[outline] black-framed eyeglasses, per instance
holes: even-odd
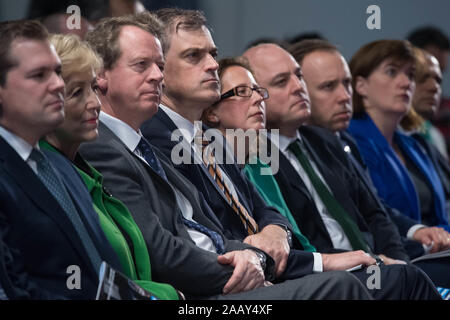
[[[265,100],[269,98],[269,93],[267,89],[266,88],[258,87],[240,86],[236,86],[238,87],[233,88],[226,92],[221,95],[220,100],[221,101],[227,98],[234,96],[247,97],[251,97],[254,91],[255,91],[262,96],[261,97]]]

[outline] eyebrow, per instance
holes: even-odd
[[[37,72],[47,71],[51,70],[52,71],[56,71],[61,72],[62,68],[61,64],[57,64],[54,66],[48,66],[50,65],[44,66],[40,66],[30,70],[26,71],[27,76],[28,75]]]
[[[273,76],[270,82],[272,82],[278,79],[279,78],[289,77],[290,73],[291,72],[284,72],[276,74],[274,77]]]
[[[189,47],[181,52],[181,55],[183,55],[187,53],[187,52],[194,51],[198,51],[212,53],[210,52],[218,53],[218,48],[216,47],[209,48],[203,47]]]

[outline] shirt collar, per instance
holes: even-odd
[[[168,107],[160,103],[160,107],[176,125],[183,135],[185,140],[186,140],[190,143],[192,143],[196,133],[201,127],[195,125],[190,121],[179,114]]]
[[[126,146],[130,151],[134,152],[140,141],[142,134],[140,130],[137,132],[130,126],[121,120],[110,115],[102,111],[101,111],[99,115],[100,121],[108,127]]]
[[[302,139],[300,134],[297,130],[295,137],[288,137],[280,134],[279,137],[279,144],[278,148],[284,153],[286,152],[290,144],[297,140],[302,141]]]
[[[27,161],[32,151],[33,147],[27,142],[20,137],[6,129],[1,126],[0,127],[0,136],[15,150],[24,161]],[[39,150],[39,146],[37,145],[34,147]]]

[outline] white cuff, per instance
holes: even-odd
[[[426,225],[420,224],[415,224],[417,225],[413,225],[408,231],[406,237],[407,235],[407,239],[412,240],[413,240],[413,236],[416,231],[422,228],[427,227]]]
[[[313,273],[318,273],[323,272],[323,263],[322,258],[320,253],[314,252],[313,251],[314,262],[313,269]]]

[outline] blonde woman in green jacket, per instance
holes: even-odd
[[[45,137],[45,141],[41,141],[41,147],[49,149],[62,154],[72,161],[86,185],[92,197],[94,208],[98,214],[101,226],[107,238],[118,255],[124,274],[139,285],[154,294],[157,298],[174,300],[179,298],[178,292],[170,285],[151,281],[151,268],[148,250],[143,237],[126,206],[120,201],[116,199],[103,187],[101,174],[86,162],[77,151],[82,142],[95,140],[98,135],[98,117],[100,109],[100,103],[96,95],[95,74],[101,67],[101,62],[97,55],[83,42],[78,37],[71,35],[53,35],[51,40],[62,62],[62,76],[66,84],[65,113],[65,120],[59,128]]]

